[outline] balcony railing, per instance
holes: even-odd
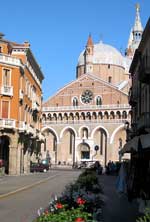
[[[126,104],[114,104],[112,105],[91,105],[75,106],[66,106],[50,107],[43,107],[42,110],[44,112],[54,112],[61,111],[65,111],[69,110],[67,111],[74,110],[72,111],[77,110],[89,110],[87,111],[94,110],[106,110],[117,109],[115,110],[120,109],[129,109],[131,108],[130,105]]]
[[[27,126],[24,121],[20,121],[19,124],[18,128],[20,132],[21,131],[26,131],[27,127]]]
[[[10,56],[6,55],[0,54],[0,62],[3,63],[13,65],[21,66],[22,67],[23,66],[20,59]]]
[[[39,104],[35,101],[33,101],[32,104],[32,108],[33,110],[37,110],[39,112],[40,111],[40,107]]]
[[[27,134],[30,134],[34,137],[36,137],[36,129],[29,124],[27,124],[26,129]]]
[[[131,106],[135,106],[137,102],[138,98],[138,92],[136,88],[135,90],[132,86],[129,91],[129,98],[128,96],[129,100],[129,103]]]
[[[16,121],[11,119],[0,119],[0,127],[5,128],[15,128],[16,126]]]
[[[11,86],[2,86],[1,89],[1,93],[2,95],[13,96],[13,87]]]
[[[59,125],[72,124],[87,124],[85,123],[92,124],[96,124],[105,123],[110,124],[108,123],[112,124],[110,123],[120,124],[124,123],[128,120],[126,119],[98,119],[96,120],[65,120],[59,121],[61,120],[55,121],[57,120],[49,121],[43,121],[42,124],[44,126],[54,125],[59,124]]]
[[[142,59],[141,64],[139,71],[139,79],[141,82],[146,83],[148,84],[150,81],[150,56],[146,55],[148,56],[145,55]]]
[[[139,118],[137,122],[137,130],[148,129],[150,129],[150,112],[143,112]]]
[[[24,95],[23,90],[20,89],[19,92],[19,99],[22,100]]]

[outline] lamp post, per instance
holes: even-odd
[[[125,120],[124,127],[126,131],[126,142],[130,141],[129,140],[129,123],[130,122],[126,121]]]

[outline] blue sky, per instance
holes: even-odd
[[[41,67],[45,77],[43,84],[43,97],[45,101],[58,90],[68,83],[76,78],[76,67],[79,55],[84,48],[86,44],[89,33],[91,33],[94,42],[97,43],[102,39],[104,43],[109,44],[124,52],[128,39],[130,30],[134,23],[135,17],[135,0],[41,0],[28,0],[24,1],[16,0],[8,0],[4,1],[1,1],[0,5],[1,9],[0,18],[0,32],[4,33],[6,39],[20,43],[22,43],[27,40],[31,45],[31,49]],[[140,13],[143,26],[145,26],[150,14],[150,0],[139,0],[141,8]]]

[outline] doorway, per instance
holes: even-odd
[[[3,161],[5,169],[5,173],[8,174],[9,174],[9,146],[10,142],[9,141],[9,137],[7,136],[1,136],[0,139],[0,159]]]

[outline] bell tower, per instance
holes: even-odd
[[[93,71],[93,59],[94,47],[91,35],[89,35],[85,50],[84,55],[84,73],[92,73]]]
[[[135,50],[137,49],[141,40],[142,35],[143,31],[143,28],[141,23],[140,14],[140,5],[138,4],[136,4],[136,13],[134,26],[132,27],[129,38],[127,47],[126,52],[126,56],[131,57],[129,58],[133,58]]]

